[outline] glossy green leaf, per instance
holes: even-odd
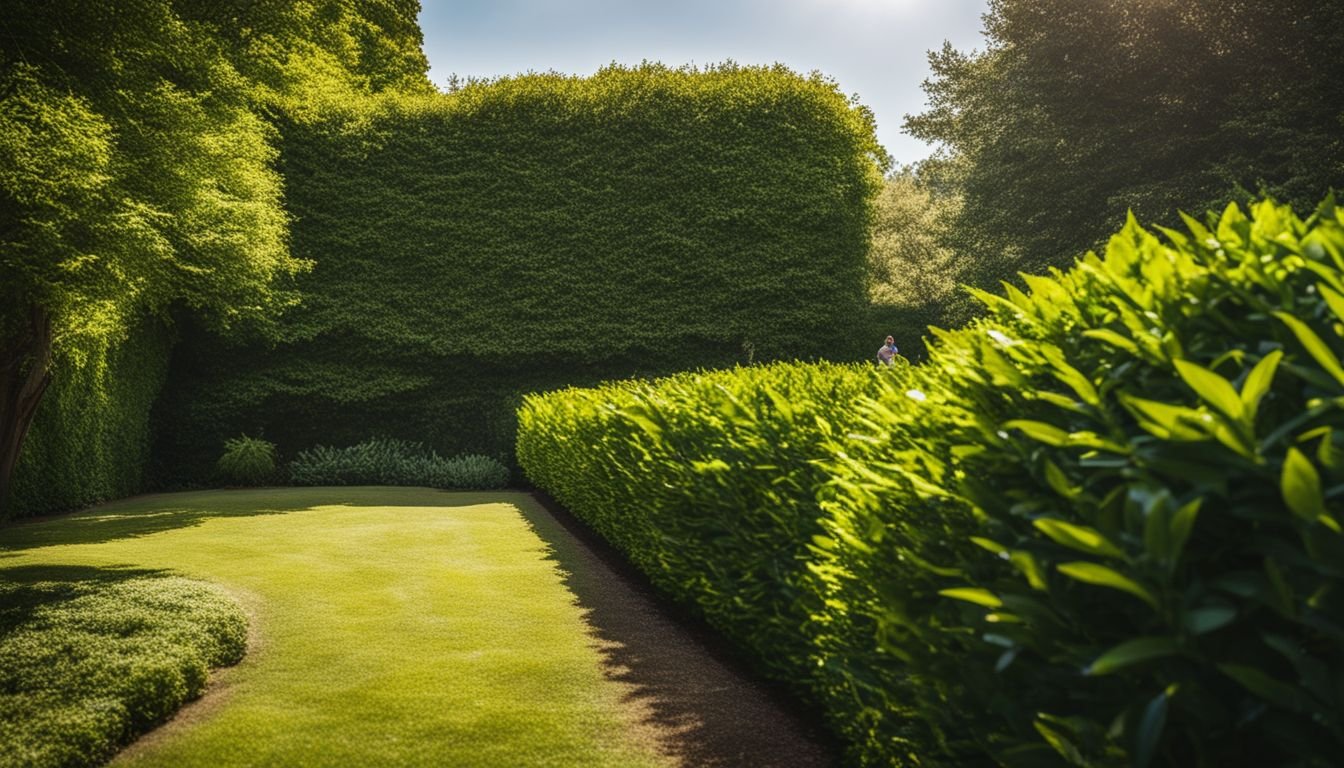
[[[1326,515],[1324,500],[1320,476],[1312,463],[1302,452],[1295,448],[1289,448],[1283,464],[1280,486],[1283,499],[1293,513],[1304,520],[1313,522]]]
[[[1039,718],[1033,722],[1035,728],[1050,746],[1071,765],[1078,766],[1086,766],[1087,762],[1079,749],[1074,743],[1071,737],[1062,730],[1049,724],[1043,718]]]
[[[1121,403],[1133,414],[1143,429],[1160,438],[1180,442],[1190,442],[1208,440],[1211,436],[1211,417],[1193,409],[1123,394],[1119,396]]]
[[[1232,384],[1221,376],[1195,363],[1185,360],[1174,360],[1173,363],[1180,377],[1203,401],[1233,421],[1240,421],[1244,418],[1245,405]]]
[[[1083,402],[1095,406],[1101,402],[1098,393],[1092,382],[1081,372],[1067,362],[1059,348],[1052,346],[1046,346],[1040,350],[1050,364],[1054,376],[1062,383],[1072,389]]]
[[[1028,420],[1010,420],[1002,426],[1006,429],[1015,429],[1020,431],[1028,437],[1044,444],[1058,447],[1068,444],[1068,433],[1064,430],[1043,422]]]
[[[1104,536],[1101,532],[1091,528],[1054,519],[1041,518],[1033,521],[1033,526],[1058,544],[1076,550],[1105,557],[1124,558],[1124,552]]]
[[[1048,591],[1048,586],[1044,570],[1037,560],[1031,553],[1024,550],[1016,550],[1011,552],[1009,558],[1014,567],[1027,579],[1030,587],[1035,590],[1042,591]]]
[[[1196,522],[1203,500],[1202,498],[1197,498],[1184,505],[1173,514],[1169,522],[1167,559],[1174,563],[1179,560]]]
[[[1084,672],[1089,675],[1105,675],[1152,659],[1175,655],[1181,650],[1177,639],[1168,637],[1142,637],[1122,643],[1104,652],[1091,663]]]
[[[1344,368],[1337,357],[1312,329],[1302,321],[1287,312],[1277,311],[1272,313],[1291,330],[1298,340],[1317,363],[1339,383],[1344,386]]]
[[[1326,302],[1332,312],[1338,320],[1344,321],[1344,294],[1329,285],[1318,283],[1316,287]],[[1338,286],[1339,281],[1336,277],[1335,281]]]
[[[1144,586],[1113,569],[1099,564],[1083,561],[1059,564],[1056,569],[1065,576],[1084,583],[1124,591],[1142,600],[1155,609],[1160,607],[1155,595]]]
[[[1140,355],[1139,347],[1133,340],[1109,329],[1091,329],[1083,332],[1084,337],[1095,339],[1136,356]]]
[[[1260,401],[1270,388],[1277,368],[1283,356],[1282,350],[1274,350],[1260,360],[1248,374],[1243,384],[1240,397],[1246,408],[1249,420],[1254,421]]]
[[[983,549],[995,554],[1006,554],[1007,550],[1004,546],[988,538],[972,536],[970,541]]]
[[[1046,460],[1044,464],[1044,472],[1048,485],[1063,498],[1071,500],[1076,498],[1082,494],[1082,489],[1071,484],[1068,477],[1054,461]]]
[[[990,608],[997,608],[1003,605],[1002,601],[995,595],[987,590],[979,588],[952,588],[940,590],[938,594],[950,598],[973,603]]]
[[[1156,695],[1145,707],[1136,732],[1134,756],[1131,768],[1146,768],[1152,761],[1157,751],[1166,723],[1170,697],[1173,693],[1174,686]]]

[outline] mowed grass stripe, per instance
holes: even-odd
[[[213,691],[181,718],[138,742],[113,763],[126,766],[261,765],[645,766],[662,764],[654,746],[631,737],[630,715],[621,708],[626,686],[603,675],[602,658],[555,561],[519,508],[536,502],[517,492],[458,493],[402,488],[223,490],[154,496],[105,505],[77,515],[0,530],[0,569],[44,563],[165,569],[218,583],[239,597],[251,614],[253,642],[242,663],[221,673]]]

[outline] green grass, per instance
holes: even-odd
[[[509,492],[453,493],[406,487],[217,491],[145,497],[97,507],[74,516],[0,529],[0,580],[36,567],[161,570],[216,583],[241,602],[250,615],[252,640],[243,662],[220,672],[213,691],[181,717],[122,752],[115,766],[266,765],[640,766],[659,764],[654,746],[635,740],[620,699],[629,693],[603,674],[601,653],[551,551],[534,526],[544,524],[531,497]]]

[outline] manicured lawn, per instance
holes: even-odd
[[[250,614],[251,645],[241,664],[221,671],[204,699],[121,754],[115,766],[256,765],[640,766],[661,764],[653,746],[638,739],[621,701],[629,692],[603,674],[601,654],[550,550],[527,520],[538,511],[531,497],[511,492],[456,493],[410,488],[335,488],[196,492],[145,497],[98,507],[73,516],[0,529],[0,580],[11,570],[43,566],[163,570],[216,583],[238,599]]]

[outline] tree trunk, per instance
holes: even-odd
[[[52,328],[49,314],[39,306],[31,307],[28,328],[0,348],[0,520],[12,511],[7,508],[15,470],[23,443],[51,377]]]

